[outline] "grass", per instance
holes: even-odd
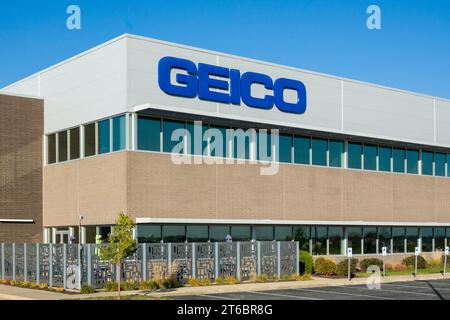
[[[425,274],[440,274],[442,270],[443,272],[443,267],[439,266],[434,266],[436,267],[431,267],[424,269],[418,269],[418,275]],[[388,271],[386,272],[386,276],[408,275],[412,275],[414,273],[414,269],[407,269],[409,270],[399,271]],[[356,277],[368,277],[372,274],[370,273],[362,272],[358,272],[357,274],[356,272]]]

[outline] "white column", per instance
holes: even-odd
[[[82,226],[81,229],[81,237],[80,241],[81,239],[80,243],[82,244],[86,244],[86,227]]]
[[[50,243],[55,244],[56,244],[56,236],[57,228],[51,228],[51,238]]]
[[[80,135],[79,139],[80,147],[79,145],[80,151],[80,157],[81,159],[85,157],[85,147],[84,149],[85,143],[85,128],[82,124],[79,128]]]

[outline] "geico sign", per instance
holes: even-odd
[[[306,111],[307,97],[305,85],[301,81],[283,78],[278,79],[274,81],[268,75],[252,72],[248,72],[241,74],[240,70],[226,68],[219,66],[200,63],[197,66],[194,62],[184,59],[172,57],[164,57],[159,62],[158,78],[160,89],[167,94],[177,96],[191,98],[197,98],[204,100],[228,104],[240,105],[242,100],[244,104],[250,107],[265,109],[272,109],[275,105],[280,111],[298,114],[302,114]],[[266,95],[263,97],[258,97],[252,96],[252,85],[262,86],[267,90],[273,91],[273,95]],[[284,96],[285,90],[292,90],[296,92],[297,98],[295,103],[290,103],[285,101]],[[171,78],[172,70],[177,71],[175,79],[176,83],[172,83]]]

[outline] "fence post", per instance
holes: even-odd
[[[38,242],[36,245],[36,264],[36,284],[39,285],[40,283],[40,250],[40,246]]]
[[[171,277],[172,273],[172,263],[171,252],[172,248],[171,247],[171,243],[168,243],[167,246],[167,254],[168,270],[168,277]]]
[[[277,243],[277,274],[280,279],[281,276],[281,243],[279,240]]]
[[[92,244],[88,244],[87,247],[87,284],[90,286],[92,286],[92,246],[93,246]]]
[[[13,243],[12,246],[12,253],[13,257],[12,261],[13,277],[13,281],[16,280],[16,256],[15,247],[15,243]]]
[[[147,281],[148,280],[147,277],[147,243],[145,243],[141,245],[142,247],[142,275],[143,281]]]
[[[67,245],[65,244],[63,244],[63,288],[66,289],[67,287]]]
[[[214,246],[215,250],[214,255],[215,259],[214,257],[215,275],[215,279],[216,281],[218,277],[219,279],[219,263],[220,265],[219,256],[219,243],[217,242],[215,242]]]
[[[82,245],[83,244],[79,243],[77,248],[78,248],[77,252],[78,268],[78,290],[81,290],[82,284],[82,270],[81,255]]]
[[[260,247],[261,242],[259,240],[257,243],[257,275],[260,276],[261,274],[261,245]]]
[[[27,255],[27,245],[28,244],[24,243],[23,257],[23,261],[24,267],[23,265],[24,278],[24,282],[27,282],[28,278]]]
[[[236,278],[239,282],[241,279],[241,266],[240,268],[241,260],[241,246],[239,240],[236,245]]]
[[[49,283],[49,287],[52,287],[53,285],[53,244],[49,244]]]
[[[196,249],[195,243],[192,243],[192,250],[191,254],[192,264],[192,278],[196,278],[196,265],[195,261],[196,255],[195,249]]]
[[[296,257],[295,261],[297,262],[295,262],[296,268],[296,273],[298,274],[300,273],[299,266],[299,242],[297,241],[295,242],[296,246]]]
[[[4,281],[5,279],[5,267],[4,250],[4,243],[2,243],[1,246],[1,255],[2,263],[1,276]]]

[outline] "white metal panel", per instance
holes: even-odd
[[[439,145],[446,145],[450,146],[450,101],[440,100],[436,99],[436,143]]]

